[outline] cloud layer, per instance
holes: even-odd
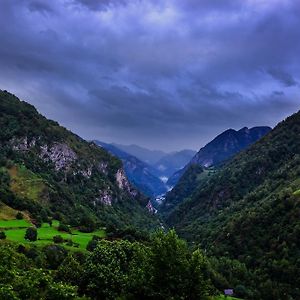
[[[275,125],[279,120],[300,109],[300,0],[247,0],[243,1],[231,0],[218,1],[214,0],[113,0],[1,0],[0,5],[0,88],[9,90],[35,105],[43,114],[56,120],[85,138],[130,144],[135,143],[149,147],[167,150],[186,148],[197,149],[225,129],[259,125]]]

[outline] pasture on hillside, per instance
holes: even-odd
[[[41,246],[53,243],[53,237],[59,235],[66,241],[62,245],[69,249],[74,250],[76,249],[85,250],[88,243],[93,237],[94,235],[100,237],[105,237],[105,232],[103,229],[97,230],[91,233],[84,233],[74,228],[73,230],[71,227],[71,233],[63,232],[57,230],[59,223],[57,220],[53,221],[51,226],[47,223],[43,223],[41,227],[37,229],[38,233],[38,237],[37,241],[31,242],[25,239],[25,233],[27,228],[33,226],[28,220],[18,220],[0,220],[0,231],[4,231],[6,235],[7,240],[25,244],[32,244],[36,245]]]

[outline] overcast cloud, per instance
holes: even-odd
[[[300,0],[167,0],[50,0],[0,0],[0,89],[5,89],[36,106],[41,113],[59,122],[84,138],[127,144],[134,143],[148,147],[169,150],[188,148],[198,149],[225,129],[267,125],[274,126],[277,122],[300,109]]]

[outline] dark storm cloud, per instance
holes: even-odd
[[[292,75],[285,72],[279,69],[271,68],[273,69],[268,70],[268,72],[273,78],[278,80],[280,82],[287,87],[289,87],[293,86],[298,85],[297,81],[292,77]]]
[[[74,1],[80,3],[83,5],[87,7],[92,10],[98,10],[109,9],[109,7],[122,4],[123,5],[127,4],[126,3],[126,0],[76,0]]]
[[[0,5],[0,88],[9,90],[37,106],[40,111],[88,139],[94,138],[122,143],[137,143],[153,148],[175,149],[191,147],[198,148],[222,131],[230,127],[239,128],[244,126],[273,125],[300,107],[300,89],[299,85],[300,69],[299,59],[300,47],[300,1],[216,0],[174,0],[170,1],[154,0],[56,0],[49,2],[38,0],[1,0]]]

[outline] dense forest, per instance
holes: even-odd
[[[218,258],[215,267],[225,275],[227,271],[219,267],[223,259],[233,263],[238,261],[240,265],[240,272],[233,281],[242,283],[246,298],[258,297],[264,299],[300,299],[299,281],[300,275],[300,246],[299,242],[300,232],[300,200],[299,195],[300,183],[299,179],[300,171],[300,111],[276,126],[276,128],[247,150],[235,156],[233,160],[216,170],[215,174],[201,181],[198,186],[167,218],[167,222],[170,226],[174,226],[179,234],[190,242],[201,246],[209,256]]]

